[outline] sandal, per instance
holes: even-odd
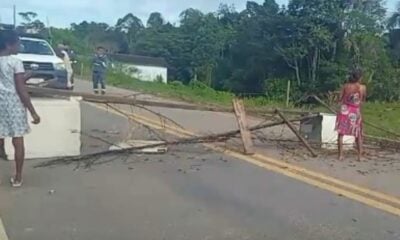
[[[18,188],[22,187],[23,183],[23,180],[19,181],[21,182],[16,182],[14,178],[11,178],[10,181],[12,187],[14,188]]]

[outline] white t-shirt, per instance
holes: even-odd
[[[63,50],[61,52],[63,55],[63,60],[67,71],[71,72],[72,71],[72,67],[69,55],[67,51]]]
[[[18,59],[13,56],[0,56],[0,94],[5,93],[16,93],[16,90],[14,76],[16,74],[23,73],[25,72],[24,67],[22,61]]]

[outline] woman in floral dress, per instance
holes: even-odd
[[[366,85],[361,84],[362,78],[362,74],[361,70],[354,70],[351,75],[349,82],[344,85],[341,92],[340,101],[341,106],[337,116],[336,129],[339,135],[338,142],[339,160],[343,161],[343,136],[354,136],[356,139],[357,148],[358,152],[358,161],[361,161],[362,153],[363,136],[362,123],[361,105],[366,99]]]
[[[18,187],[22,186],[22,170],[25,156],[24,141],[24,137],[30,130],[27,118],[27,110],[29,111],[33,119],[33,124],[40,124],[40,118],[36,112],[31,102],[30,97],[26,89],[25,84],[26,80],[30,77],[25,73],[22,62],[13,56],[18,53],[20,44],[18,35],[14,31],[8,30],[0,31],[0,153],[2,157],[6,157],[4,150],[4,138],[12,138],[12,141],[15,151],[16,174],[11,178],[11,183],[13,187]]]

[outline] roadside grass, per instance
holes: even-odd
[[[211,105],[227,107],[232,106],[232,100],[235,96],[234,94],[227,92],[217,91],[205,85],[200,82],[196,82],[188,85],[185,85],[177,81],[167,84],[159,82],[149,82],[141,81],[120,73],[110,72],[108,75],[107,80],[108,84],[115,86],[138,91],[162,97],[194,103],[207,105]],[[253,98],[244,98],[244,102],[247,107],[253,109],[267,108],[271,109],[273,107],[283,107],[282,102],[278,101],[270,100],[265,97],[255,97]]]
[[[110,72],[107,79],[109,84],[114,86],[133,90],[175,100],[179,100],[199,104],[229,107],[232,105],[232,100],[235,96],[233,93],[218,91],[208,87],[201,83],[196,83],[185,85],[179,82],[174,82],[167,84],[159,82],[147,82],[138,80],[121,73]],[[383,127],[384,128],[400,134],[400,102],[393,103],[369,102],[364,105],[363,109],[364,119]],[[263,97],[255,97],[253,98],[244,98],[244,103],[247,109],[257,111],[270,110],[276,108],[285,108],[285,101],[273,100]],[[393,138],[393,136],[369,126],[365,126],[365,132],[370,135]],[[325,111],[321,106],[312,106],[310,107],[305,107],[302,109]],[[292,109],[301,109],[300,107],[288,106]]]
[[[395,133],[400,134],[400,102],[391,103],[373,102],[369,102],[364,105],[363,110],[364,118],[370,122],[382,127]],[[386,133],[369,126],[365,126],[366,132],[371,135],[379,136],[384,137],[393,137]]]

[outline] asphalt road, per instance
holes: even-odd
[[[395,153],[374,147],[365,149],[366,151],[364,162],[360,163],[356,162],[356,156],[355,152],[349,152],[345,154],[346,161],[337,161],[337,151],[318,151],[319,158],[311,158],[309,153],[302,144],[299,144],[297,137],[285,126],[277,126],[277,127],[265,129],[261,131],[266,139],[277,139],[281,140],[288,139],[290,142],[270,141],[255,141],[255,145],[258,153],[271,157],[278,160],[306,168],[314,171],[320,173],[377,191],[387,193],[400,199],[400,189],[397,184],[400,180],[400,152]],[[178,109],[159,108],[151,107],[152,111],[156,112],[168,117],[186,129],[192,132],[203,135],[213,133],[219,133],[238,129],[236,120],[233,114],[182,110]],[[168,100],[146,94],[141,94],[131,90],[109,87],[109,93],[114,95],[127,96],[135,95],[139,99],[143,100],[176,102],[177,101]],[[129,106],[118,106],[128,112],[132,112],[156,121],[161,122],[159,117],[145,110],[136,108],[133,109]],[[91,85],[89,81],[76,81],[76,89],[79,91],[91,91]],[[263,120],[248,117],[249,125],[256,125]],[[242,147],[241,141],[235,141],[235,147]],[[232,140],[228,143],[232,146]]]
[[[168,153],[163,155],[134,155],[127,158],[121,157],[110,163],[93,167],[89,169],[76,169],[76,165],[34,169],[33,166],[41,161],[33,160],[26,163],[25,187],[21,189],[12,189],[6,184],[12,164],[7,162],[0,162],[0,178],[3,183],[0,187],[0,215],[11,240],[32,240],[55,239],[63,240],[156,239],[187,240],[202,239],[263,239],[348,240],[400,239],[400,218],[332,193],[311,186],[242,161],[209,150],[200,145],[172,147]],[[123,118],[83,104],[83,131],[92,137],[83,137],[83,152],[89,152],[107,148],[108,144],[94,139],[93,135],[98,138],[105,138],[113,142],[132,136],[138,139],[151,139],[155,138],[147,130],[132,124]]]

